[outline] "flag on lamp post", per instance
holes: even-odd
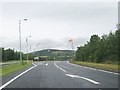
[[[27,39],[26,37],[26,41],[27,43]]]
[[[72,42],[74,40],[71,38],[67,41]]]

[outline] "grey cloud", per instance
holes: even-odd
[[[62,39],[58,41],[53,40],[49,39],[45,39],[37,42],[40,43],[39,48],[42,49],[56,48],[59,49],[71,49],[71,47],[70,43],[69,43],[67,38],[63,38],[65,39]],[[87,41],[88,38],[78,37],[79,38],[75,38],[73,39],[74,49],[77,49],[78,46],[84,45]]]
[[[30,53],[31,52],[35,50],[50,49],[71,49],[71,45],[69,45],[67,39],[62,40],[58,41],[53,40],[49,39],[44,39],[36,41],[31,41],[30,39],[29,43],[29,48],[31,46],[31,51],[30,48],[29,49]],[[14,48],[15,50],[19,50],[19,41],[11,41],[13,42],[9,42],[2,45],[6,48]],[[77,38],[74,39],[74,45],[75,49],[78,47],[76,46],[82,45],[86,43],[87,38],[83,38],[79,37]],[[22,41],[22,51],[25,52],[26,52],[26,48],[27,50],[26,45],[25,41]]]
[[[66,2],[62,3],[48,2],[41,2],[39,3],[7,3],[3,4],[3,14],[4,16],[4,14],[8,16],[8,14],[7,13],[10,12],[9,16],[17,16],[21,15],[22,16],[33,17],[38,19],[39,18],[49,18],[69,20],[82,20],[84,18],[88,19],[89,17],[94,18],[97,16],[98,17],[103,17],[103,15],[106,15],[106,17],[109,15],[113,15],[116,13],[112,13],[117,9],[117,5],[116,8],[112,8],[112,4],[114,6],[117,4],[115,3],[110,3],[106,2],[108,3],[103,2],[95,3],[79,3],[73,2],[67,3],[69,2],[65,3]],[[103,14],[103,13],[107,13],[108,14]],[[6,13],[5,13],[4,11],[6,11]]]
[[[24,3],[3,3],[2,6],[2,14],[4,17],[4,19],[11,20],[9,19],[14,19],[18,18],[18,19],[26,17],[31,20],[32,23],[29,25],[31,25],[28,29],[28,30],[31,29],[32,25],[34,27],[32,33],[36,35],[35,30],[35,28],[37,33],[40,32],[39,29],[41,30],[41,28],[39,28],[38,22],[36,23],[34,22],[33,24],[32,20],[39,21],[43,21],[40,19],[46,19],[50,21],[48,22],[53,22],[53,20],[55,20],[57,21],[53,23],[64,24],[68,27],[66,29],[65,27],[61,28],[61,31],[65,31],[64,30],[67,32],[61,32],[64,34],[63,37],[69,35],[76,37],[79,35],[86,37],[87,38],[77,37],[79,38],[74,38],[74,46],[75,48],[80,45],[82,45],[86,43],[88,39],[87,36],[89,37],[91,34],[96,33],[100,34],[102,33],[108,32],[112,27],[110,26],[114,26],[114,21],[117,21],[117,6],[114,6],[118,4],[116,3],[80,3],[72,3],[54,3],[56,2],[48,3],[44,2],[38,3],[28,3],[22,2]],[[67,39],[65,38],[62,39],[64,40],[58,40],[56,41],[53,37],[52,41],[51,39],[46,39],[38,40],[34,39],[34,41],[29,41],[30,46],[32,46],[32,52],[34,48],[37,50],[39,50],[49,48],[58,48],[71,49],[70,45],[67,43]],[[0,44],[1,46],[14,48],[17,50],[19,50],[19,41],[15,41],[5,42],[4,37],[3,39],[1,38],[0,42],[4,42]],[[47,33],[50,33],[51,36],[54,36],[50,32],[55,31],[52,29],[58,29],[55,27],[51,28],[49,32],[49,28],[49,26],[46,30]],[[25,53],[26,51],[26,44],[24,40],[22,42],[22,49]],[[37,49],[36,46],[39,42],[40,44]],[[62,27],[64,25],[59,25],[58,28]],[[39,39],[39,36],[37,36],[37,39]],[[46,36],[46,38],[49,38],[49,36]],[[29,32],[30,31],[27,31],[27,35]],[[56,35],[59,35],[59,32],[57,32],[58,34]],[[61,20],[61,23],[57,23],[60,22]],[[58,36],[59,37],[63,35]],[[45,23],[47,22],[42,22]]]
[[[40,48],[56,48],[61,46],[63,44],[61,42],[49,39],[46,39],[42,40],[36,41],[36,45],[38,43],[40,43]]]

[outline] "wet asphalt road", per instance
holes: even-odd
[[[5,87],[3,88],[118,88],[118,74],[114,73],[105,72],[101,70],[89,68],[83,66],[79,66],[77,65],[71,64],[65,61],[50,61],[46,62],[34,62],[35,65],[38,65],[32,69],[21,76],[20,77],[16,79]],[[3,77],[2,82],[3,80],[3,85],[18,74],[24,71],[23,69],[21,72],[18,72],[6,77]]]

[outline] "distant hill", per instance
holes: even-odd
[[[71,50],[64,50],[50,49],[46,49],[44,50],[33,52],[31,54],[36,57],[43,57],[47,59],[48,60],[67,60],[71,58],[73,54],[72,55],[73,51]]]

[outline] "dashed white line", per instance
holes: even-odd
[[[59,68],[56,64],[55,62],[54,65],[58,68]]]
[[[48,66],[48,63],[43,62],[41,63],[39,64],[41,65]]]
[[[69,69],[69,67],[64,66],[63,64],[62,67]]]
[[[71,73],[67,74],[64,75],[74,78],[78,78],[83,79],[97,85],[97,84],[101,84],[100,83],[91,79],[84,77],[76,75],[70,74]],[[63,71],[69,73],[67,71],[61,68],[55,63],[54,63],[56,67]]]
[[[64,75],[74,78],[78,78],[86,80],[94,84],[98,84],[96,85],[100,84],[100,83],[88,78],[79,76],[78,75],[66,74]]]
[[[65,72],[67,72],[67,71],[61,68],[58,68],[61,70]]]
[[[36,64],[32,63],[34,66],[28,69],[15,77],[0,87],[0,90],[8,85],[21,76],[29,71],[37,66]]]
[[[44,64],[47,66],[48,66],[48,63]]]
[[[61,68],[55,63],[54,64],[56,67],[64,72],[68,72],[67,71]]]

